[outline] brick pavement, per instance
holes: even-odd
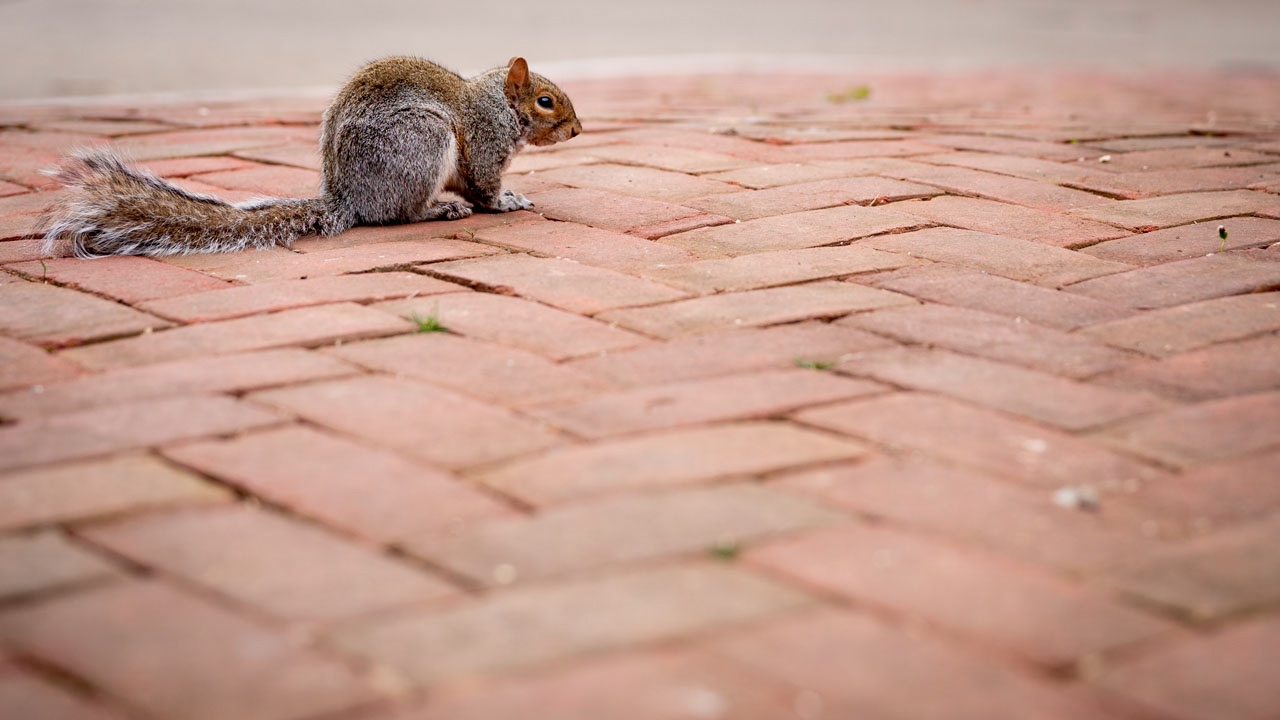
[[[1018,718],[1166,720],[1264,720],[1280,713],[1280,311],[1280,81],[1244,73],[1230,76],[714,77],[595,81],[569,85],[588,132],[578,140],[518,157],[507,180],[537,203],[533,212],[355,231],[260,252],[162,259],[40,259],[30,236],[57,189],[38,171],[71,147],[115,141],[158,173],[219,196],[306,195],[316,187],[318,100],[264,100],[206,104],[0,107],[0,717],[328,720]],[[865,81],[871,97],[853,102],[844,91]]]

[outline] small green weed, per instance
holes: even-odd
[[[834,362],[813,360],[802,358],[796,358],[794,362],[797,367],[815,370],[829,370],[834,366]]]
[[[1219,252],[1224,251],[1226,247],[1226,243],[1228,236],[1228,232],[1224,225],[1219,225],[1217,228],[1218,235],[1222,241],[1221,246]]]
[[[418,326],[415,332],[421,333],[438,332],[447,332],[447,329],[440,323],[438,303],[431,314],[424,318],[415,313],[411,314],[408,318]]]
[[[710,555],[717,559],[726,561],[735,559],[741,553],[741,548],[735,541],[729,540],[723,540],[718,542],[710,548]]]
[[[468,239],[474,240],[476,233],[475,231],[465,227],[463,227],[459,235],[463,234],[467,235]]]
[[[869,98],[871,93],[870,87],[866,85],[859,85],[838,93],[833,92],[826,95],[827,102],[837,103],[856,102],[865,100]]]

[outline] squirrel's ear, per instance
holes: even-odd
[[[527,86],[529,78],[528,66],[526,60],[521,57],[515,57],[509,63],[509,68],[505,83],[505,90],[507,95],[514,100],[519,96],[521,91]]]

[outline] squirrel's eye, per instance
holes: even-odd
[[[538,106],[545,109],[551,109],[554,103],[552,98],[544,95],[538,98],[537,101]]]

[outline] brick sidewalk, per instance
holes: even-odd
[[[535,201],[536,211],[352,232],[267,251],[170,259],[40,260],[28,235],[57,190],[38,172],[71,147],[111,141],[179,185],[228,198],[314,194],[319,100],[188,105],[0,107],[0,622],[0,717],[255,720],[1001,719],[1263,720],[1280,714],[1280,292],[1280,79],[1234,77],[907,77],[863,79],[713,77],[569,84],[588,133],[515,159],[508,183]]]

